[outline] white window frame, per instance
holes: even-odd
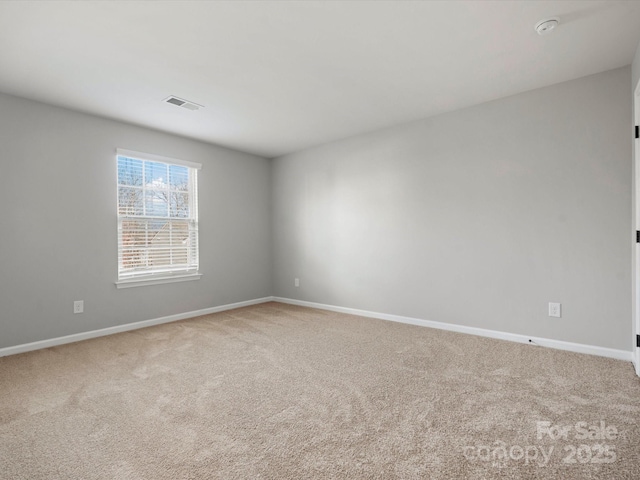
[[[195,262],[190,262],[188,269],[168,269],[164,271],[149,271],[143,270],[136,272],[124,272],[122,266],[122,223],[124,219],[147,219],[158,218],[142,215],[121,215],[119,207],[119,182],[118,173],[116,168],[116,189],[117,221],[118,226],[117,235],[118,268],[116,284],[117,288],[125,288],[150,285],[197,280],[202,276],[199,270],[198,208],[197,191],[197,172],[202,168],[201,164],[163,156],[118,148],[116,152],[116,167],[118,163],[118,157],[125,157],[137,160],[161,163],[189,168],[190,181],[189,186],[189,217],[185,219],[190,222],[189,235],[195,235],[196,248],[195,253]]]

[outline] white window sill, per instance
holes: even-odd
[[[156,277],[152,278],[148,277],[144,278],[121,280],[114,283],[118,289],[162,284],[169,283],[181,282],[199,280],[202,274],[198,273],[193,274],[174,275],[163,277]]]

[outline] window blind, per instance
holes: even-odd
[[[197,188],[197,172],[201,165],[160,156],[119,149],[117,153],[118,187],[118,281],[139,280],[194,274],[198,274],[199,264]]]

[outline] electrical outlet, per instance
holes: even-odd
[[[84,303],[81,299],[80,301],[74,301],[74,314],[76,314],[83,313],[84,309]]]
[[[300,284],[299,278],[295,278],[294,281],[294,286],[299,288]]]
[[[549,317],[555,317],[560,318],[561,316],[561,304],[559,303],[554,303],[550,302],[548,305],[548,313]]]

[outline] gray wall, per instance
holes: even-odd
[[[629,350],[631,334],[631,212],[632,198],[630,67],[626,67],[499,100],[430,119],[337,142],[273,160],[274,295],[279,296],[599,346]],[[563,316],[560,320],[546,316],[549,301],[562,302]],[[294,288],[294,277],[300,277],[301,287]]]
[[[632,65],[632,89],[634,89],[640,79],[640,43],[636,50],[635,56]]]
[[[271,161],[167,134],[0,94],[0,348],[272,295],[628,350],[631,332],[631,144],[628,139],[632,115],[629,92],[640,77],[638,53],[632,71],[628,67],[541,89],[403,126],[345,140]],[[203,163],[199,178],[201,269],[204,275],[200,281],[116,290],[114,282],[117,273],[114,151],[118,146]],[[548,301],[563,302],[563,319],[552,319],[545,315]],[[72,315],[72,301],[85,299],[85,314]],[[293,287],[293,277],[301,278],[301,288]]]
[[[271,277],[269,209],[270,163],[265,159],[158,132],[5,95],[0,96],[0,348],[267,296],[271,294]],[[199,176],[200,253],[202,280],[118,290],[114,284],[117,273],[116,190],[115,151],[118,147],[203,163]],[[72,314],[73,300],[85,300],[85,314]]]

